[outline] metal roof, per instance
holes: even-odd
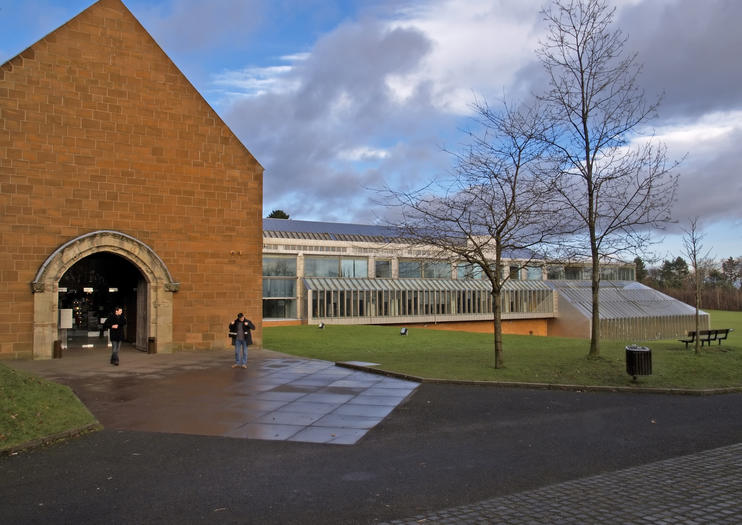
[[[386,226],[307,221],[300,221],[288,219],[275,219],[265,218],[263,222],[264,236],[284,238],[296,238],[345,241],[388,242],[400,236],[400,232],[392,227]]]
[[[263,238],[303,239],[354,242],[397,243],[406,244],[403,232],[394,226],[354,224],[350,223],[340,223],[264,218],[263,223]],[[529,259],[535,257],[535,252],[527,249],[509,250],[503,253],[504,259]]]
[[[696,311],[693,307],[644,285],[633,281],[610,281],[602,280],[599,293],[601,319],[613,319],[642,317],[646,318],[665,316],[692,315]],[[549,287],[558,291],[560,297],[566,300],[576,308],[584,315],[589,318],[592,310],[592,293],[590,281],[576,281],[554,280],[545,282]]]
[[[320,290],[346,291],[361,290],[378,291],[399,290],[422,291],[473,291],[478,290],[490,292],[491,286],[489,280],[469,279],[462,280],[448,279],[419,279],[413,278],[391,279],[351,278],[331,278],[312,277],[303,279],[306,288],[313,291]],[[504,291],[519,290],[552,290],[542,281],[507,281],[504,286]]]

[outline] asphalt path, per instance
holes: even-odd
[[[742,394],[691,396],[533,390],[423,383],[411,397],[355,445],[347,446],[106,430],[47,447],[0,458],[0,523],[371,523],[407,517],[619,469],[742,442]]]

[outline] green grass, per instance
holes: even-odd
[[[14,370],[0,363],[0,450],[16,447],[33,440],[42,439],[67,431],[78,429],[98,422],[68,387],[42,379],[26,373]]]
[[[269,327],[264,329],[264,347],[289,354],[334,361],[366,361],[380,364],[378,368],[427,378],[487,381],[507,381],[606,386],[626,386],[634,384],[625,371],[625,345],[631,343],[644,344],[652,349],[653,375],[638,377],[638,383],[644,387],[697,389],[742,386],[742,312],[712,312],[712,326],[736,329],[721,346],[704,347],[702,355],[697,355],[678,341],[602,341],[601,357],[595,360],[587,359],[589,342],[581,339],[507,335],[503,336],[505,368],[494,369],[492,335],[410,328],[408,337],[399,336],[399,327],[326,325],[324,331],[312,326]]]
[[[711,317],[711,329],[733,328],[736,333],[729,336],[731,337],[742,337],[742,312],[723,311],[715,310],[705,310]]]

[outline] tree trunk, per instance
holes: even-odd
[[[493,313],[494,317],[493,321],[494,325],[494,365],[495,369],[503,368],[504,366],[503,353],[501,307],[501,291],[497,290],[492,292],[493,302]]]
[[[594,253],[592,264],[591,289],[592,291],[592,311],[591,334],[590,350],[588,356],[590,358],[597,358],[600,354],[600,348],[599,344],[600,338],[600,325],[599,302],[600,271],[598,258]]]
[[[697,355],[701,353],[700,346],[699,334],[700,322],[699,309],[701,305],[701,288],[700,286],[701,280],[698,274],[698,269],[696,269],[696,282],[695,305],[695,328],[696,332],[695,343],[695,354]]]

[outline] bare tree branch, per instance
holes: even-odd
[[[647,104],[637,81],[641,69],[635,54],[627,55],[624,50],[626,38],[620,30],[612,28],[615,11],[602,0],[557,0],[541,13],[549,25],[549,33],[537,52],[551,84],[548,91],[540,97],[548,115],[549,133],[543,137],[549,148],[541,165],[541,176],[552,182],[561,202],[559,208],[568,212],[563,221],[572,226],[571,234],[564,236],[560,244],[562,257],[588,256],[592,262],[592,326],[590,356],[599,356],[599,304],[600,262],[607,258],[638,252],[649,243],[651,230],[670,220],[670,210],[675,198],[678,177],[671,173],[678,163],[668,162],[665,147],[651,138],[638,140],[641,126],[656,113],[660,100]]]

